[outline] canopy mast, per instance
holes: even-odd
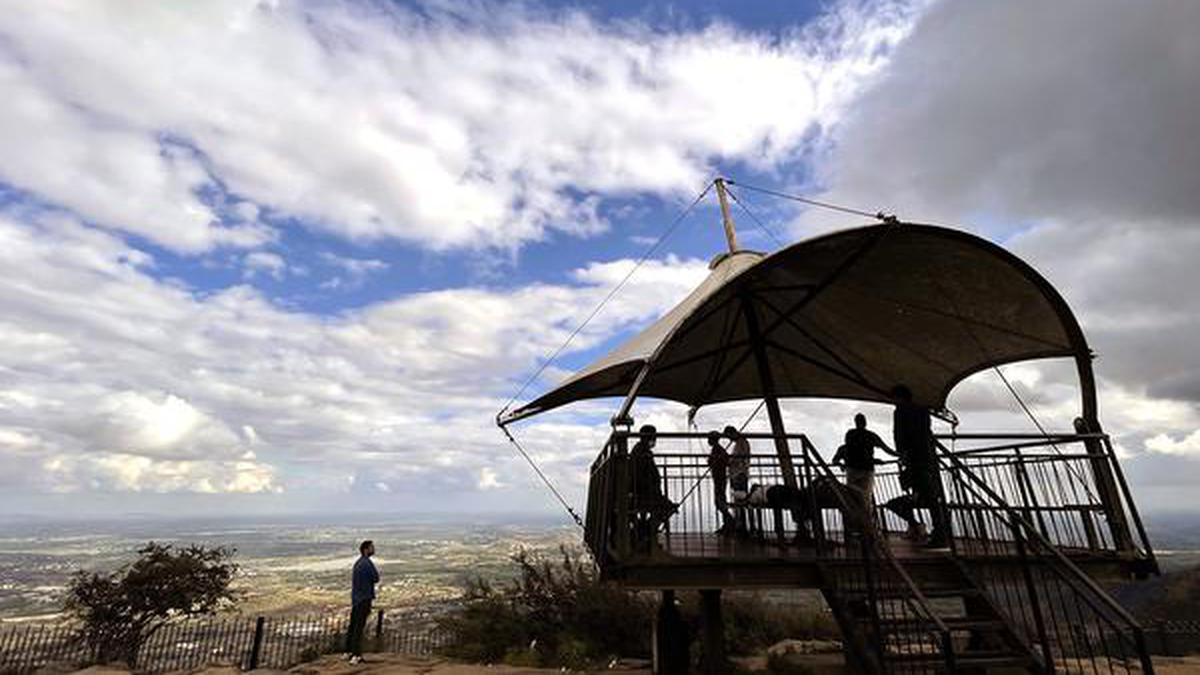
[[[731,215],[728,201],[726,183],[725,179],[721,177],[717,177],[714,181],[720,206],[725,234],[730,253],[736,253],[739,248],[735,226]]]
[[[771,428],[784,483],[790,487],[796,487],[796,479],[774,381],[766,354],[765,338],[761,333],[750,295],[746,294],[742,299],[744,316],[747,323]],[[725,234],[730,253],[735,253],[739,250],[735,225],[730,211],[725,178],[717,177],[714,182],[720,206]]]

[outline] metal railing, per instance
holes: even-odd
[[[814,543],[818,559],[826,562],[821,571],[834,591],[829,598],[842,605],[835,610],[846,634],[857,629],[877,660],[872,668],[887,673],[955,672],[956,652],[950,629],[931,608],[927,599],[904,567],[894,556],[884,534],[869,514],[871,507],[864,496],[845,487],[806,436],[800,438],[804,461],[814,467],[816,476],[808,493],[811,513],[819,514],[814,520]],[[855,621],[860,623],[858,627],[847,625]]]
[[[998,499],[1035,526],[1043,539],[1068,554],[1076,553],[1121,555],[1142,561],[1147,571],[1158,571],[1153,550],[1108,437],[1102,434],[1017,435],[1013,434],[963,434],[940,437],[942,441],[955,445],[951,453],[995,493]],[[884,491],[899,491],[898,482],[884,479]],[[991,508],[986,503],[979,508]]]
[[[173,622],[154,633],[140,649],[136,664],[138,672],[186,671],[211,665],[229,665],[248,670],[258,668],[286,669],[326,654],[343,652],[348,625],[348,612],[300,616],[219,616]],[[79,638],[76,627],[66,622],[33,622],[22,624],[0,625],[0,673],[24,673],[55,665],[79,666],[94,662],[94,655],[88,645]],[[404,616],[387,614],[380,609],[367,629],[363,646],[371,650],[420,656],[432,655],[448,643],[450,636],[427,621],[409,623]]]
[[[1112,556],[1139,562],[1145,571],[1157,571],[1153,551],[1107,437],[1101,434],[962,434],[940,438],[955,444],[954,455],[997,494],[998,498],[1036,526],[1044,539],[1069,555]],[[674,508],[656,527],[657,541],[668,554],[680,556],[727,556],[732,551],[711,535],[721,527],[726,517],[718,511],[715,488],[706,459],[707,450],[702,433],[660,433],[654,454],[663,493]],[[639,513],[629,496],[636,479],[627,463],[629,447],[640,437],[636,432],[615,431],[592,467],[585,527],[588,544],[602,565],[639,553],[634,541],[639,533],[628,521]],[[877,466],[874,490],[877,525],[883,534],[904,533],[906,524],[887,504],[906,493],[895,460]],[[745,434],[752,447],[749,482],[768,486],[786,483],[770,434]],[[754,534],[762,542],[787,542],[798,534],[792,521],[775,519],[760,511],[739,509],[729,505],[739,518],[752,521]],[[818,454],[797,453],[792,459],[797,485],[806,486],[816,474]],[[801,433],[784,437],[797,446],[805,436]],[[929,522],[928,509],[917,509],[918,518]],[[830,467],[837,479],[843,478],[840,468]],[[843,527],[834,512],[833,528]],[[990,509],[987,503],[978,503],[973,508]],[[1111,484],[1101,479],[1113,476]]]
[[[955,553],[966,561],[968,574],[1019,636],[1041,654],[1048,667],[1074,673],[1154,672],[1142,628],[1122,607],[1064,553],[1062,540],[1054,541],[1049,536],[1065,536],[1065,530],[1048,529],[1037,517],[1069,511],[1032,507],[1032,497],[1017,505],[1007,503],[1000,491],[1004,484],[986,480],[960,456],[939,443],[939,456],[944,478],[945,507],[952,527]]]

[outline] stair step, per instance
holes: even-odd
[[[945,626],[951,631],[972,630],[1002,630],[1005,626],[1003,621],[996,619],[969,617],[939,617]],[[881,618],[879,621],[882,627],[897,627],[901,628],[911,626],[921,627],[934,625],[932,620],[917,618]],[[863,617],[858,620],[865,623],[870,621],[869,618]]]
[[[980,668],[1017,667],[1030,665],[1031,661],[1028,656],[1010,651],[1000,650],[959,652],[955,654],[955,664],[958,669],[967,667]],[[936,667],[944,663],[945,657],[939,652],[917,653],[892,653],[884,653],[884,659],[890,663],[906,666]]]
[[[921,593],[928,599],[940,598],[953,598],[980,595],[980,590],[967,586],[951,586],[941,587],[920,587]],[[885,599],[894,599],[912,596],[908,588],[889,588],[887,589],[877,589],[875,593],[877,597]],[[838,590],[837,593],[846,597],[858,599],[866,598],[868,594],[866,590]]]

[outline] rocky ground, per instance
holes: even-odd
[[[434,658],[421,658],[397,655],[371,654],[364,663],[352,666],[341,657],[329,656],[283,671],[261,669],[255,672],[259,675],[544,675],[561,672],[559,670],[492,665],[465,664]],[[1200,675],[1200,656],[1184,657],[1155,657],[1155,670],[1158,675]],[[826,653],[796,655],[816,675],[839,675],[845,672],[840,657]],[[617,663],[603,672],[625,675],[651,675],[647,663],[630,661]],[[98,666],[79,671],[75,675],[130,675],[127,670]],[[242,671],[229,667],[214,667],[192,673],[191,675],[242,675]],[[765,669],[765,658],[746,659],[741,665],[751,670]]]

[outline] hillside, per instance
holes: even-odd
[[[1166,620],[1200,621],[1200,565],[1166,573],[1161,576],[1142,581],[1125,584],[1114,589],[1114,595],[1118,601],[1143,622]]]

